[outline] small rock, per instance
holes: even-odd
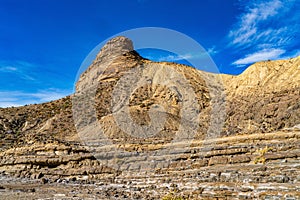
[[[220,156],[216,156],[211,158],[210,159],[208,164],[209,166],[213,165],[222,164],[226,164],[228,163],[228,159],[229,158]]]
[[[274,177],[274,181],[278,183],[285,183],[289,182],[290,178],[289,177],[284,175],[279,175],[281,176],[276,176]]]
[[[41,180],[42,184],[44,184],[48,183],[49,180],[48,179],[43,177]]]
[[[262,166],[260,167],[259,167],[252,169],[252,172],[262,171],[266,171],[267,169],[267,167],[266,166]]]
[[[36,177],[38,179],[42,178],[44,176],[41,172],[37,174]]]
[[[248,192],[252,191],[252,189],[248,187],[241,187],[240,190],[242,192]]]
[[[69,180],[65,179],[60,182],[67,184],[65,183],[69,183]]]

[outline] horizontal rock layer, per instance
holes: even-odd
[[[65,98],[47,103],[14,108],[0,108],[0,196],[6,199],[16,199],[21,194],[24,198],[107,199],[142,199],[174,198],[199,199],[300,199],[300,164],[299,160],[300,150],[300,96],[299,57],[283,61],[267,61],[256,63],[239,76],[209,74],[184,65],[162,62],[158,63],[142,58],[135,52],[131,40],[119,36],[107,43],[90,66],[81,76],[77,84],[77,92]],[[144,78],[140,85],[134,89],[135,81],[140,77]],[[154,123],[164,122],[155,129]],[[151,130],[155,135],[143,130]]]

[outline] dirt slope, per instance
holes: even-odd
[[[66,198],[78,199],[87,198],[109,199],[113,198],[150,199],[181,197],[189,199],[212,198],[231,199],[264,198],[300,198],[300,164],[299,160],[300,152],[300,102],[300,57],[287,60],[258,62],[251,66],[243,73],[237,76],[210,74],[181,64],[151,61],[143,58],[135,52],[131,41],[123,37],[117,37],[108,42],[101,50],[92,64],[81,76],[76,86],[77,91],[74,95],[52,102],[15,108],[0,108],[0,135],[1,139],[0,164],[0,195],[8,199],[17,199],[19,194],[31,198],[60,198],[57,193]],[[46,185],[37,186],[41,182]]]

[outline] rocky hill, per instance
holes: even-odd
[[[249,199],[300,198],[300,126],[300,57],[287,60],[258,62],[251,66],[241,75],[233,76],[207,73],[185,65],[163,62],[154,62],[143,58],[135,51],[132,43],[128,38],[118,37],[111,40],[104,46],[88,69],[81,75],[76,86],[76,93],[71,96],[47,103],[14,108],[0,108],[0,135],[1,139],[0,154],[0,195],[6,199],[16,199],[21,195],[27,199],[43,198],[58,199],[82,199],[86,198],[99,199],[159,199],[202,199]]]
[[[229,127],[225,127],[227,131],[240,132],[250,133],[257,132],[268,132],[283,129],[290,128],[299,124],[300,112],[300,100],[299,102],[300,92],[299,88],[300,84],[300,66],[299,57],[287,60],[269,61],[265,61],[253,64],[239,76],[224,76],[223,79],[228,93],[227,97],[229,102],[228,119]]]

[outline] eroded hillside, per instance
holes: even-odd
[[[101,50],[92,64],[81,76],[76,86],[77,92],[70,97],[47,103],[14,108],[0,108],[1,153],[0,171],[3,177],[0,182],[0,194],[6,198],[15,199],[18,190],[29,198],[56,198],[57,192],[72,199],[91,198],[108,199],[112,198],[149,199],[167,197],[180,197],[189,199],[210,198],[221,198],[225,199],[244,198],[291,197],[296,199],[300,197],[299,162],[300,148],[299,144],[300,136],[299,126],[300,122],[300,58],[277,61],[263,61],[250,66],[245,72],[237,76],[210,74],[181,64],[162,62],[153,62],[143,58],[135,52],[131,41],[123,37],[117,37],[108,42]],[[46,185],[38,186],[39,181]]]

